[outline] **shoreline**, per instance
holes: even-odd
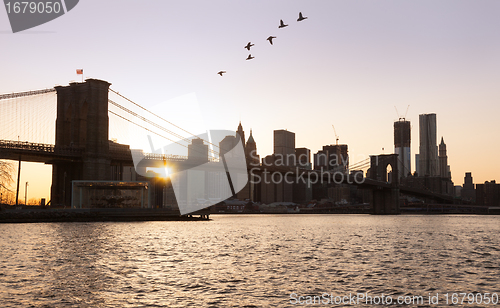
[[[313,212],[279,213],[233,212],[218,212],[200,211],[190,214],[182,215],[177,211],[162,209],[42,209],[38,208],[32,209],[7,209],[3,208],[0,212],[0,224],[7,223],[41,223],[64,222],[132,222],[155,221],[211,221],[210,215],[311,215],[370,215],[370,213],[351,213],[347,212],[341,213],[317,213]],[[443,212],[407,211],[403,211],[399,215],[482,215],[499,215],[500,212],[485,213]]]
[[[198,211],[198,212],[186,215],[182,215],[177,211],[161,209],[67,209],[42,209],[38,208],[32,209],[7,209],[3,208],[0,212],[0,223],[34,223],[57,222],[129,222],[152,221],[210,221],[209,214],[211,213]]]

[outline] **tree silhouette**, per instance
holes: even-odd
[[[4,189],[9,191],[11,190],[7,187],[13,182],[12,174],[14,171],[14,169],[11,163],[4,161],[0,161],[0,189]]]

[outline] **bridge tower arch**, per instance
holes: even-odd
[[[54,205],[60,204],[71,205],[71,180],[111,180],[111,161],[109,153],[109,129],[108,106],[108,94],[110,83],[96,79],[88,79],[82,83],[71,83],[67,86],[56,86],[57,96],[57,108],[55,150],[62,147],[68,147],[82,150],[82,157],[73,161],[54,161],[52,179],[51,198]]]
[[[378,187],[372,190],[373,194],[372,201],[372,214],[400,214],[399,199],[398,154],[386,154],[384,155],[378,155],[370,156],[371,162],[369,172],[369,177],[374,180],[388,183],[389,187]],[[392,170],[392,176],[389,181],[388,177],[387,169],[389,165]]]

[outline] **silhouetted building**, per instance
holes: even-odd
[[[414,188],[432,192],[435,193],[454,196],[455,194],[455,188],[453,183],[448,178],[444,178],[437,176],[433,176],[417,177],[411,176],[413,177],[408,177],[401,179],[401,185]]]
[[[241,121],[240,121],[236,132],[238,137],[238,135],[239,135],[242,141],[242,142],[244,149],[246,145],[245,142],[245,135],[244,131],[242,127]]]
[[[436,114],[420,114],[419,117],[419,134],[420,138],[419,157],[419,170],[417,170],[419,176],[439,176],[438,161],[437,136]]]
[[[203,139],[197,138],[192,140],[192,144],[188,145],[188,159],[191,160],[195,160],[201,163],[204,162],[208,162],[208,145],[204,145]]]
[[[296,148],[295,151],[296,158],[298,167],[306,169],[311,170],[311,161],[310,157],[311,153],[310,149],[306,148]]]
[[[249,174],[249,182],[245,187],[238,195],[238,199],[249,199],[255,201],[260,195],[260,186],[255,184],[252,179],[252,175],[250,171],[251,169],[260,165],[260,158],[257,152],[257,148],[256,143],[253,137],[252,130],[250,130],[250,135],[245,145],[245,154],[247,165],[249,171],[248,176]],[[242,135],[244,138],[244,132],[242,128],[240,122],[239,130],[241,126]]]
[[[247,142],[246,141],[245,152],[247,160],[247,164],[251,166],[258,166],[260,161],[260,157],[257,153],[257,146],[252,134],[252,130],[250,130],[250,135]]]
[[[446,144],[444,143],[444,139],[443,136],[440,144],[439,147],[439,163],[440,177],[451,179],[451,174],[450,167],[448,164],[447,159],[447,155]]]
[[[219,155],[220,157],[225,154],[229,152],[237,145],[238,139],[236,136],[226,136],[219,144]],[[232,154],[227,154],[230,155]]]
[[[295,133],[285,130],[274,130],[274,148],[275,162],[277,165],[288,166],[292,165],[295,160]]]
[[[414,174],[415,176],[419,176],[418,172],[419,168],[419,154],[415,154],[415,170]]]
[[[398,154],[398,170],[400,178],[408,176],[411,172],[411,150],[410,146],[411,142],[411,128],[410,121],[403,120],[399,119],[401,120],[394,122],[394,138],[395,154]]]
[[[294,198],[294,185],[295,185],[291,176],[280,172],[274,172],[272,167],[271,167],[269,172],[266,168],[266,173],[262,173],[262,180],[259,186],[260,190],[261,202],[267,204],[275,202],[292,202]],[[269,155],[262,159],[262,168],[264,168],[272,166],[283,167],[285,166],[292,167],[296,165],[295,145],[295,134],[286,130],[274,130],[274,154]],[[308,197],[304,194],[300,196],[305,199]]]
[[[241,200],[245,200],[248,199],[252,200],[256,200],[256,194],[261,194],[255,189],[259,189],[252,181],[252,175],[250,171],[253,167],[257,167],[260,163],[260,159],[257,153],[257,147],[251,131],[247,142],[245,144],[245,134],[241,122],[240,122],[237,129],[235,136],[226,136],[219,144],[220,151],[220,155],[226,154],[228,152],[236,146],[237,146],[240,141],[242,142],[244,149],[244,153],[247,165],[248,173],[248,182],[243,189],[236,193],[235,197]]]
[[[475,189],[473,181],[473,179],[470,172],[468,172],[465,174],[463,187],[461,191],[461,195],[462,199],[473,201],[475,201],[476,197]]]
[[[348,148],[348,144],[343,144],[339,145],[331,145],[323,146],[323,149],[314,154],[314,170],[328,170],[336,172],[347,173],[349,165]]]
[[[294,181],[293,188],[293,202],[298,203],[304,203],[310,201],[312,198],[312,186],[311,182],[309,178],[305,177],[303,181]],[[296,148],[295,152],[297,163],[297,167],[301,169],[312,170],[311,163],[311,153],[310,149],[304,147],[302,148]]]
[[[251,130],[249,138],[247,142],[245,142],[245,133],[240,120],[235,136],[226,136],[220,143],[220,149],[221,153],[225,153],[229,150],[233,148],[241,141],[244,149],[244,153],[247,165],[248,173],[248,182],[243,189],[236,193],[236,198],[243,200],[250,199],[255,201],[255,186],[252,182],[252,176],[250,172],[251,168],[259,165],[259,161],[260,159],[257,153],[256,143],[254,139]]]
[[[476,205],[494,206],[495,207],[500,205],[500,184],[497,184],[495,180],[489,182],[487,181],[483,184],[476,184]]]
[[[262,158],[262,165],[265,166],[270,166],[274,165],[274,161],[275,159],[273,154],[269,155],[268,155]]]

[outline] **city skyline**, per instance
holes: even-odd
[[[5,11],[0,10],[0,35],[6,46],[1,62],[0,94],[51,87],[79,79],[74,69],[84,68],[85,76],[107,80],[112,83],[112,88],[146,107],[184,95],[195,93],[208,128],[234,129],[240,119],[247,134],[252,129],[260,157],[273,153],[272,130],[286,129],[296,134],[296,147],[307,147],[314,154],[325,145],[335,144],[334,124],[340,138],[339,143],[348,144],[352,163],[373,154],[393,153],[393,122],[398,119],[394,106],[401,111],[410,105],[406,118],[413,126],[411,138],[412,154],[418,153],[417,114],[437,113],[437,139],[445,138],[449,165],[456,185],[461,184],[465,172],[471,172],[476,183],[492,180],[500,173],[500,166],[494,163],[496,148],[494,141],[500,126],[495,117],[499,110],[497,85],[499,80],[500,22],[495,17],[500,5],[492,0],[474,4],[463,1],[401,3],[390,1],[376,3],[352,2],[322,2],[311,4],[303,1],[267,3],[259,2],[248,5],[217,2],[188,4],[176,2],[161,3],[159,8],[137,7],[133,2],[123,1],[119,7],[95,1],[81,3],[65,16],[31,30],[12,35]],[[253,44],[251,61],[244,61],[249,53],[244,47],[250,40]],[[30,183],[29,192],[35,194],[37,187],[27,174],[22,174]],[[46,166],[29,166],[35,178]],[[298,12],[303,12],[307,20],[296,22]],[[278,30],[280,18],[290,25]],[[108,16],[124,16],[110,24]],[[266,38],[270,35],[276,36],[271,46]],[[227,71],[222,77],[216,74],[221,70]],[[155,34],[155,29],[161,29],[162,35]],[[476,151],[488,145],[487,151]],[[167,11],[170,18],[161,18]],[[414,157],[411,170],[415,170]]]

